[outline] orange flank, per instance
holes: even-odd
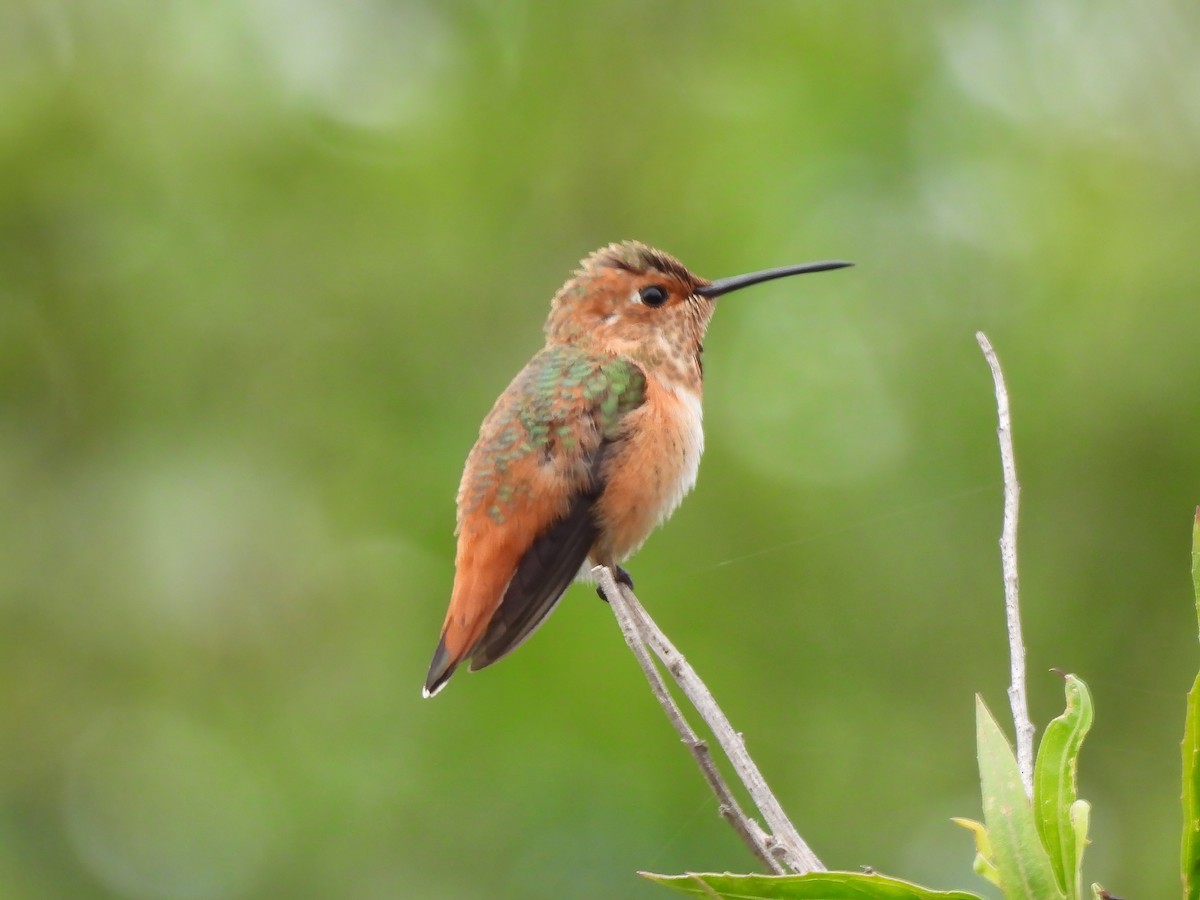
[[[702,342],[719,296],[766,280],[847,266],[839,261],[786,267],[711,282],[694,275],[675,259],[638,242],[611,245],[590,255],[554,298],[546,325],[546,345],[515,377],[484,421],[464,470],[458,494],[456,575],[446,618],[424,687],[426,697],[437,693],[464,660],[476,671],[509,654],[545,620],[572,581],[595,565],[618,566],[671,514],[694,485],[704,444],[702,425]]]

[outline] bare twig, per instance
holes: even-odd
[[[685,722],[677,724],[682,717],[645,652],[644,643],[652,649],[708,725],[772,832],[764,841],[756,841],[791,870],[800,873],[826,870],[793,826],[746,750],[742,736],[734,730],[710,692],[690,665],[661,631],[629,588],[617,583],[608,569],[598,566],[595,572],[612,606],[626,638],[672,723],[690,747],[696,736]],[[723,810],[732,802],[732,797],[724,798],[705,772]],[[746,830],[729,820],[754,850],[755,846],[746,835]],[[752,832],[762,832],[757,823],[740,816],[752,826]],[[770,862],[773,871],[781,871],[776,862]],[[702,757],[693,750],[703,771]]]
[[[749,849],[775,874],[782,874],[785,870],[770,852],[774,842],[757,822],[745,815],[715,765],[706,743],[697,736],[675,703],[667,687],[651,659],[631,609],[623,601],[623,596],[616,586],[611,571],[604,567],[597,567],[594,571],[610,603],[626,641],[642,669],[654,695],[683,742],[692,753],[702,774],[717,798],[719,813],[743,839]]]
[[[642,622],[648,643],[709,727],[764,818],[775,839],[786,852],[782,859],[794,870],[801,873],[826,870],[820,861],[801,837],[775,797],[747,750],[743,736],[736,732],[707,687],[692,667],[656,624],[632,592],[626,589],[625,598]]]
[[[1027,795],[1032,799],[1034,758],[1033,747],[1034,727],[1029,717],[1025,677],[1025,651],[1021,629],[1017,559],[1017,529],[1020,488],[1016,472],[1007,389],[997,356],[985,334],[977,331],[976,337],[991,370],[994,382],[999,423],[998,430],[1004,485],[1004,512],[1000,547],[1002,560],[1011,666],[1011,684],[1008,692],[1015,725],[1018,767]]]

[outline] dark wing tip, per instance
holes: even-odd
[[[471,650],[470,671],[477,671],[494,663],[513,651],[541,625],[553,610],[579,571],[595,539],[598,530],[592,511],[600,490],[594,489],[575,497],[566,515],[553,523],[536,538],[520,560],[497,609],[491,619],[484,635]],[[598,470],[598,462],[593,461],[593,470]],[[603,451],[597,455],[597,461],[603,457]]]
[[[452,659],[445,645],[445,636],[440,640],[431,662],[423,690],[423,697],[430,698],[437,694],[445,685],[454,672],[458,662]]]

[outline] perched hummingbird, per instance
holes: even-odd
[[[703,339],[719,296],[772,279],[845,267],[847,262],[823,262],[779,268],[713,281],[697,277],[670,255],[633,241],[610,245],[589,255],[554,297],[545,327],[546,343],[507,387],[483,422],[478,440],[468,456],[457,496],[456,575],[447,616],[423,689],[426,697],[436,694],[465,659],[474,672],[508,655],[542,623],[574,579],[587,576],[594,565],[609,566],[628,584],[629,574],[618,567],[677,506],[695,483],[704,442],[702,426]]]

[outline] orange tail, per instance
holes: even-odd
[[[517,551],[494,544],[473,549],[481,552],[460,552],[452,595],[440,639],[429,668],[423,691],[424,697],[431,697],[442,689],[460,663],[467,659],[484,635],[516,567]]]

